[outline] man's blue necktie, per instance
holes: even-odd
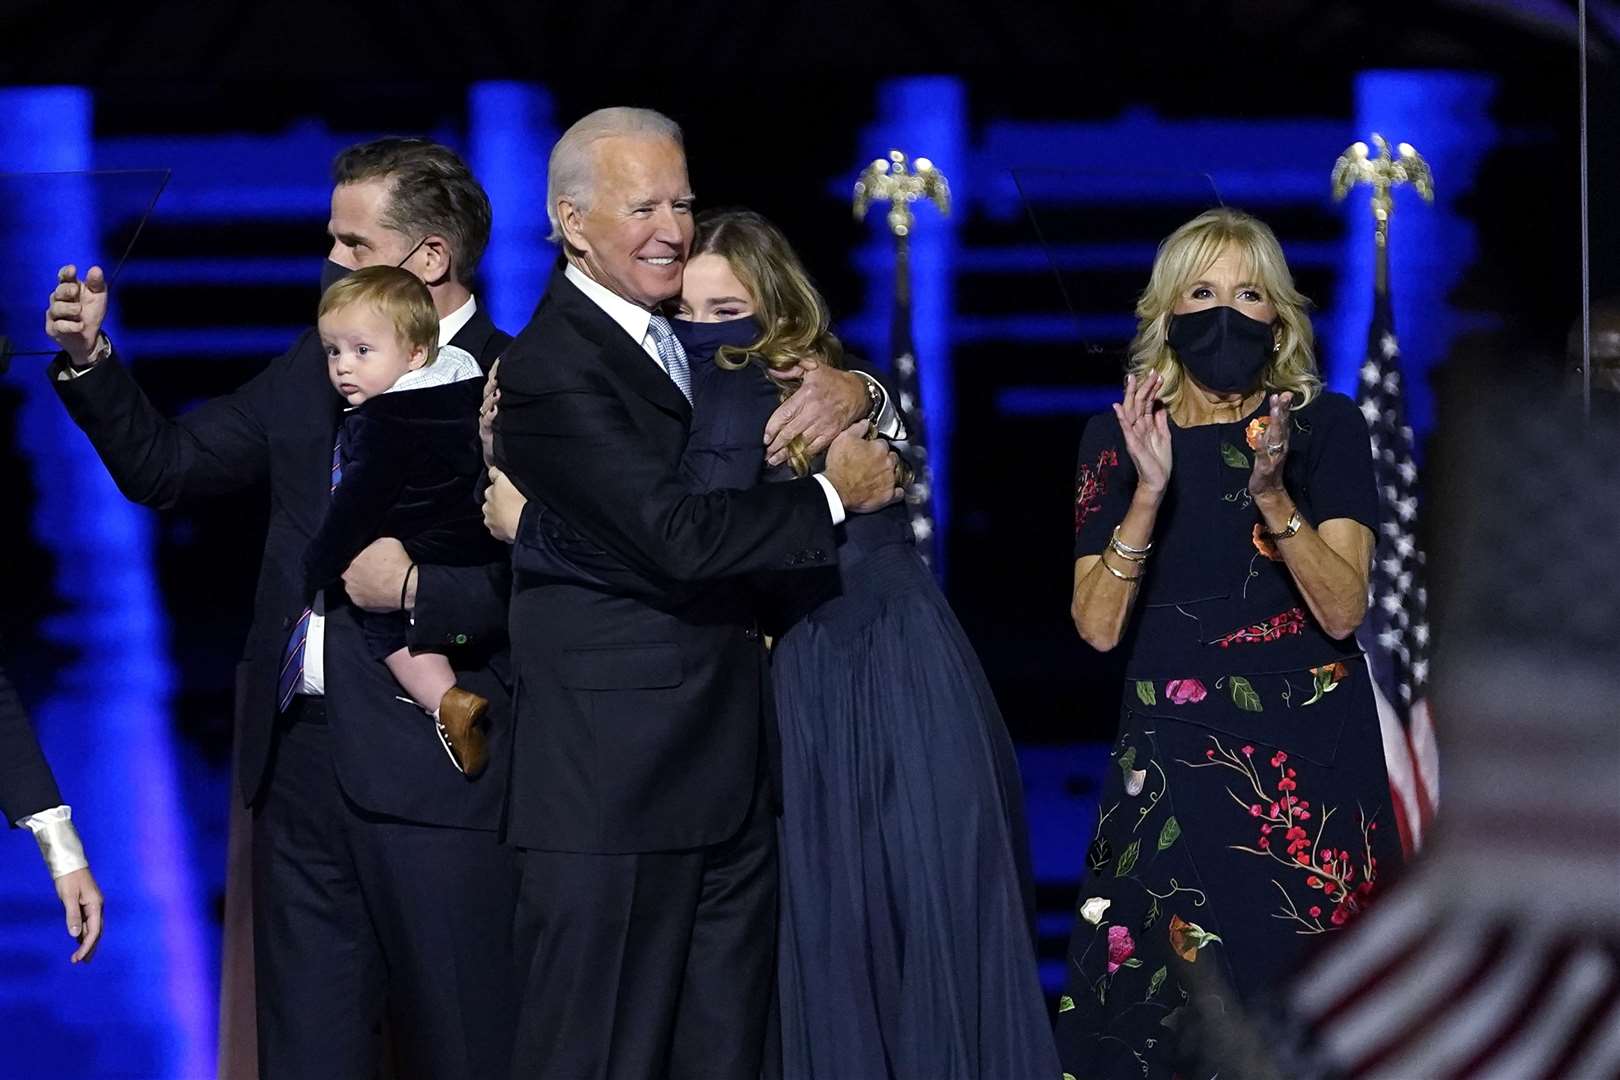
[[[649,321],[649,332],[653,337],[657,352],[669,376],[690,404],[692,399],[690,366],[683,347],[673,331],[668,320],[661,316],[653,315]]]
[[[306,606],[293,629],[285,648],[278,681],[278,710],[284,712],[303,683],[305,667],[305,654],[313,609]],[[335,492],[342,476],[342,441],[340,428],[339,436],[334,445],[331,462],[331,475],[329,493]]]

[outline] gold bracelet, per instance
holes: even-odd
[[[1099,556],[1099,561],[1105,570],[1120,580],[1130,583],[1134,583],[1138,581],[1143,577],[1145,570],[1139,572],[1133,576],[1129,576],[1120,572],[1107,563],[1105,558]]]
[[[1119,554],[1128,559],[1139,561],[1146,558],[1151,552],[1154,545],[1150,542],[1144,547],[1138,548],[1126,544],[1118,538],[1121,526],[1116,526],[1113,531],[1110,544]]]

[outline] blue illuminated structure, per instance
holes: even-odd
[[[910,238],[912,331],[927,433],[928,456],[933,475],[934,571],[941,579],[945,575],[951,492],[951,459],[954,424],[954,381],[951,348],[955,328],[953,294],[958,231],[970,194],[967,92],[960,78],[931,76],[894,79],[880,85],[877,92],[878,120],[861,135],[860,150],[865,159],[847,171],[852,178],[865,163],[894,149],[933,160],[952,186],[953,214],[943,218],[928,203],[913,204],[919,218]],[[870,343],[887,342],[887,335],[872,332],[887,325],[894,298],[892,239],[887,231],[874,223],[872,241],[856,255],[857,265],[869,269],[866,312],[855,320]]]
[[[169,702],[171,679],[166,627],[154,580],[151,516],[125,502],[45,381],[39,358],[22,358],[6,380],[22,397],[18,427],[11,435],[31,464],[39,500],[31,528],[55,559],[55,591],[65,609],[44,626],[47,637],[75,658],[53,675],[51,693],[34,705],[34,719],[86,843],[93,869],[109,900],[109,928],[97,959],[87,968],[71,968],[61,912],[32,843],[14,833],[0,845],[0,1028],[9,1035],[0,1056],[6,1077],[119,1075],[190,1080],[214,1074],[215,985],[200,897],[190,871],[186,821],[197,812],[182,803]],[[36,289],[43,305],[60,261],[86,262],[99,248],[95,181],[81,177],[41,183],[0,212],[5,260],[0,289]],[[75,171],[95,166],[91,93],[79,88],[0,89],[0,167],[7,171]]]
[[[1476,254],[1475,227],[1458,207],[1472,186],[1482,160],[1496,144],[1500,135],[1489,114],[1497,79],[1488,75],[1427,71],[1367,71],[1356,76],[1354,137],[1365,141],[1374,130],[1391,140],[1411,143],[1427,159],[1435,178],[1435,205],[1426,207],[1409,187],[1397,189],[1390,231],[1390,287],[1401,350],[1407,415],[1420,444],[1435,422],[1428,376],[1431,367],[1444,361],[1452,339],[1481,322],[1457,312],[1449,296]],[[1373,224],[1368,206],[1368,188],[1354,189],[1344,210],[1346,227],[1335,311],[1320,329],[1330,339],[1335,361],[1328,372],[1332,389],[1354,396],[1370,318],[1374,277]]]
[[[479,296],[497,326],[513,334],[526,325],[550,277],[555,248],[547,242],[546,177],[550,150],[557,138],[551,95],[542,87],[529,83],[487,82],[473,85],[468,97],[468,138],[471,168],[485,188],[495,211],[490,239],[482,264]]]

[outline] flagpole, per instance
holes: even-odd
[[[1589,421],[1591,413],[1591,343],[1589,225],[1589,182],[1587,40],[1587,0],[1578,0],[1579,94],[1580,218],[1581,310],[1582,344],[1582,387],[1583,417]]]
[[[943,215],[949,212],[950,194],[946,177],[925,157],[910,159],[900,150],[891,150],[886,158],[876,159],[861,173],[854,186],[853,209],[856,222],[862,222],[873,202],[889,203],[885,221],[895,241],[895,288],[890,345],[899,400],[895,404],[907,433],[896,445],[903,448],[910,479],[903,478],[913,534],[927,561],[936,563],[927,553],[940,550],[942,539],[934,529],[931,469],[928,465],[925,421],[918,364],[911,342],[911,283],[909,238],[916,219],[910,204],[921,199],[933,202]]]
[[[1408,856],[1417,850],[1434,812],[1438,787],[1438,759],[1427,703],[1429,637],[1423,555],[1416,526],[1418,494],[1412,428],[1405,422],[1399,352],[1389,281],[1389,231],[1395,187],[1410,183],[1425,201],[1433,200],[1433,181],[1426,163],[1409,144],[1399,143],[1393,155],[1387,142],[1374,132],[1375,157],[1365,143],[1356,142],[1336,161],[1332,179],[1335,198],[1341,200],[1361,182],[1372,186],[1376,274],[1367,350],[1358,381],[1357,403],[1367,424],[1375,487],[1379,494],[1380,512],[1369,582],[1370,609],[1357,633],[1371,677],[1397,829]]]
[[[1351,145],[1335,164],[1332,179],[1335,201],[1341,201],[1357,184],[1366,183],[1372,187],[1371,208],[1374,220],[1375,256],[1375,296],[1388,296],[1388,248],[1389,226],[1394,207],[1392,189],[1409,183],[1425,202],[1432,203],[1434,198],[1433,177],[1426,162],[1409,143],[1398,143],[1392,156],[1389,143],[1375,131],[1371,137],[1378,154],[1373,157],[1367,144],[1359,141]]]

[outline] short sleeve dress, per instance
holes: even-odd
[[[1193,1076],[1185,1041],[1177,1038],[1190,994],[1214,968],[1242,1003],[1275,987],[1300,966],[1312,947],[1359,915],[1399,866],[1401,860],[1369,671],[1354,639],[1334,640],[1318,626],[1275,549],[1263,539],[1246,482],[1269,420],[1263,406],[1242,421],[1171,430],[1174,464],[1137,603],[1122,644],[1127,657],[1120,725],[1105,777],[1096,835],[1090,839],[1058,1019],[1058,1038],[1066,1072],[1083,1079]],[[1325,392],[1292,415],[1285,483],[1307,522],[1349,518],[1376,531],[1378,507],[1366,425],[1352,400]],[[1130,501],[1137,480],[1116,418],[1110,413],[1091,419],[1082,438],[1075,496],[1076,557],[1102,553]]]

